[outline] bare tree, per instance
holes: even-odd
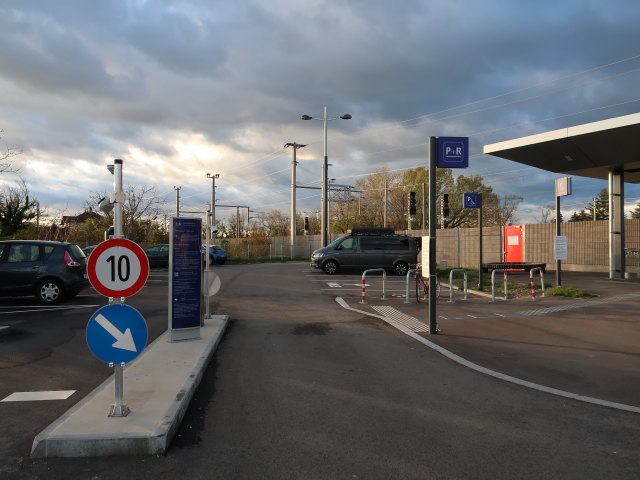
[[[0,152],[0,173],[11,172],[9,173],[14,173],[18,171],[17,169],[12,169],[13,165],[12,158],[22,153],[22,149],[15,147],[4,147],[4,151]],[[4,130],[0,128],[0,133],[4,133]],[[2,138],[0,135],[0,139]]]

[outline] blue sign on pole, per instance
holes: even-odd
[[[481,193],[463,193],[463,204],[464,208],[481,208]]]
[[[135,308],[122,304],[112,304],[103,307],[96,311],[90,319],[86,328],[86,339],[91,352],[99,359],[105,362],[117,364],[129,362],[139,355],[147,343],[148,334],[147,325],[141,314]]]
[[[438,146],[437,167],[442,168],[467,168],[469,161],[469,141],[468,137],[438,137]]]

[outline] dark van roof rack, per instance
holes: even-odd
[[[384,227],[362,227],[358,228],[354,228],[350,230],[350,234],[358,236],[371,235],[394,235],[396,231],[392,228]]]

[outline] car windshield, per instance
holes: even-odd
[[[346,236],[342,236],[335,240],[327,246],[329,247],[333,247],[333,248],[337,246],[342,240],[348,237],[348,236],[344,235]]]

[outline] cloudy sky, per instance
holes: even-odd
[[[329,176],[344,185],[383,166],[393,170],[425,165],[428,136],[470,136],[471,166],[462,174],[481,174],[499,195],[514,193],[525,197],[517,216],[521,222],[536,222],[542,206],[554,203],[553,180],[559,176],[482,154],[482,145],[640,111],[640,3],[635,0],[217,0],[3,0],[0,4],[0,147],[22,149],[14,164],[19,172],[0,174],[0,183],[10,185],[22,178],[50,215],[79,214],[91,193],[112,189],[112,178],[105,166],[117,158],[124,159],[124,184],[154,187],[166,200],[167,214],[175,210],[175,186],[180,186],[181,203],[185,210],[204,211],[212,189],[206,173],[219,173],[217,196],[219,203],[249,205],[258,212],[277,208],[288,213],[291,151],[282,147],[287,141],[309,144],[298,152],[298,185],[319,185],[323,150],[322,121],[300,121],[302,113],[321,119],[324,105],[332,118],[349,112],[353,120],[331,120],[328,131]],[[574,195],[563,201],[568,212],[582,209],[607,182],[573,177]],[[300,210],[310,212],[320,207],[318,191],[298,190]],[[626,184],[627,207],[640,202],[640,187]]]

